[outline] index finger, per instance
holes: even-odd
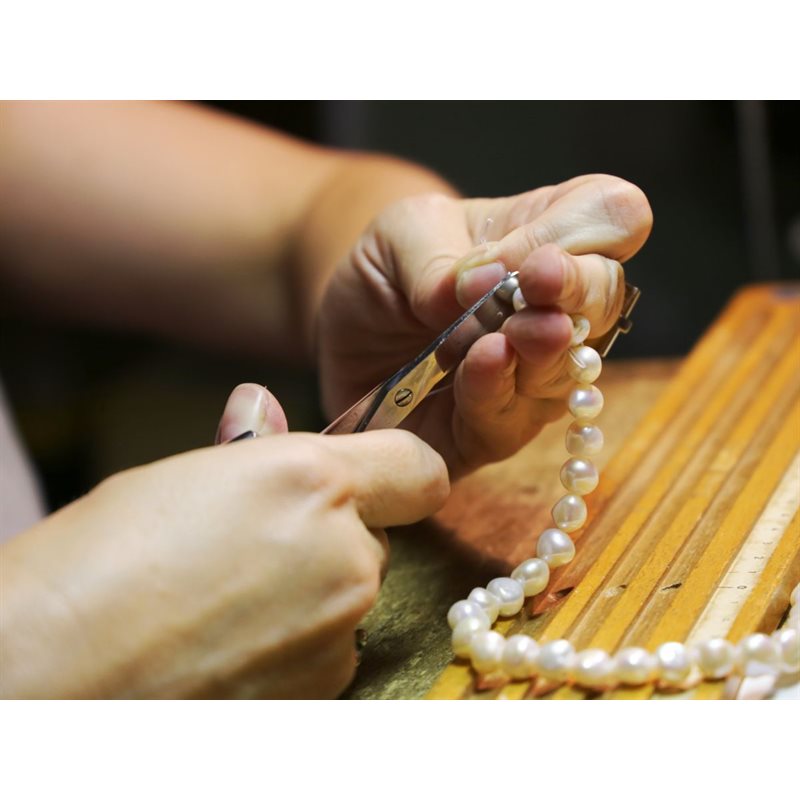
[[[352,434],[320,437],[323,445],[342,459],[348,468],[356,507],[360,517],[367,527],[374,528],[410,524],[431,515],[442,506],[449,493],[449,480],[446,466],[440,455],[414,434],[403,430],[378,430]]]

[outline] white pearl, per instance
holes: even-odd
[[[716,679],[727,677],[736,667],[737,654],[734,645],[723,638],[715,638],[697,645],[694,650],[695,658],[698,666],[705,678]]]
[[[778,644],[768,636],[762,633],[754,633],[745,637],[739,642],[737,649],[739,660],[745,675],[755,676],[777,672],[780,668],[781,654]]]
[[[575,654],[574,649],[568,640],[560,639],[541,645],[536,660],[537,673],[547,679],[557,681],[566,681],[574,662]]]
[[[643,685],[655,679],[658,675],[658,662],[655,656],[649,653],[644,647],[627,647],[618,652],[616,656],[618,680],[622,683],[633,686]]]
[[[467,599],[478,604],[486,614],[492,624],[496,621],[499,613],[500,605],[498,598],[486,589],[479,587],[475,587],[470,593]]]
[[[525,596],[528,597],[538,594],[544,590],[549,582],[550,572],[547,562],[540,558],[531,558],[523,562],[516,567],[511,574],[511,578],[522,584]]]
[[[560,499],[553,507],[551,512],[553,520],[558,528],[568,533],[577,530],[585,524],[587,517],[587,508],[585,502],[581,496],[576,494],[567,494]]]
[[[492,626],[488,616],[478,603],[470,600],[460,600],[453,604],[448,612],[447,619],[448,623],[453,630],[461,620],[471,617],[475,617],[482,621],[487,629]]]
[[[690,652],[681,642],[667,642],[658,647],[655,654],[659,667],[661,680],[666,683],[678,684],[685,680],[691,672],[692,664]]]
[[[518,634],[510,637],[506,640],[501,661],[501,668],[513,679],[523,679],[531,677],[536,672],[536,657],[539,651],[537,643],[530,636]]]
[[[550,569],[569,563],[575,556],[575,546],[570,537],[559,528],[548,528],[539,537],[536,550],[537,556],[545,562]]]
[[[602,649],[593,648],[579,652],[575,658],[572,669],[572,679],[581,686],[592,688],[610,688],[617,683],[615,659]]]
[[[480,673],[490,673],[497,670],[500,666],[505,644],[504,636],[493,630],[486,630],[473,633],[470,643],[470,656],[473,667]]]
[[[567,430],[565,440],[566,449],[570,454],[581,457],[592,456],[601,452],[604,444],[604,437],[602,431],[596,426],[578,421],[574,421]]]
[[[576,418],[582,420],[591,419],[599,415],[603,408],[604,399],[602,394],[598,388],[592,385],[581,385],[572,390],[568,399],[568,405],[570,413]]]
[[[800,597],[800,584],[795,586],[790,595],[790,603],[792,606],[796,606]]]
[[[588,336],[590,331],[590,324],[587,318],[580,315],[573,315],[571,318],[573,325],[573,334],[570,342],[571,346],[577,346],[583,343]]]
[[[502,616],[515,616],[520,610],[524,602],[524,593],[522,585],[517,581],[508,577],[500,577],[494,579],[487,584],[487,590],[497,598],[500,604],[499,613]]]
[[[598,352],[589,346],[582,345],[570,349],[567,358],[567,373],[577,382],[583,384],[591,384],[598,378],[602,370],[602,361]]]
[[[790,628],[784,628],[772,634],[773,641],[777,644],[781,657],[781,667],[786,672],[792,673],[800,670],[800,634],[796,629]]]
[[[569,492],[584,495],[591,493],[597,487],[599,480],[599,474],[597,468],[590,460],[579,458],[571,458],[563,464],[560,474],[562,483]]]
[[[512,296],[512,301],[513,307],[515,311],[520,311],[527,307],[527,303],[524,298],[522,294],[521,289],[518,287],[514,292]]]
[[[796,628],[800,627],[800,606],[796,605],[791,607],[787,620],[787,623],[791,626]]]
[[[457,656],[464,658],[468,658],[471,652],[470,645],[473,635],[481,631],[488,630],[477,617],[469,617],[461,620],[455,627],[452,632],[451,643],[453,651]]]

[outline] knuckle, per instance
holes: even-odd
[[[303,493],[313,493],[322,492],[345,496],[352,491],[350,471],[345,461],[327,448],[308,438],[298,439],[285,465],[285,477],[295,489]]]
[[[446,465],[441,455],[414,434],[408,431],[396,429],[388,432],[391,452],[390,456],[398,466],[403,465],[412,470],[419,478],[419,491],[434,504],[440,500],[444,502],[448,495],[450,490],[448,473]]]

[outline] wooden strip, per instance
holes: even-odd
[[[794,309],[790,304],[775,306],[772,288],[761,287],[738,294],[716,325],[705,335],[670,386],[639,426],[630,444],[616,454],[605,472],[599,488],[590,499],[590,512],[595,519],[603,511],[598,523],[608,523],[611,511],[616,511],[622,520],[633,505],[642,505],[640,499],[643,494],[656,504],[681,472],[693,449],[684,443],[688,432],[696,444],[701,441],[703,428],[708,432],[713,416],[711,405],[723,419],[726,401],[734,401],[734,387],[748,384],[775,348],[775,342],[786,341],[788,319]],[[555,614],[549,613],[543,618],[502,623],[508,631],[545,627],[548,639],[557,638],[574,625],[580,613],[602,583],[602,577],[619,559],[628,545],[615,536],[616,556],[607,546],[602,555],[587,572],[595,577],[586,587],[586,576]],[[474,677],[466,665],[455,663],[445,669],[428,696],[432,698],[451,698],[469,695]],[[641,468],[642,460],[662,466],[665,454],[671,467],[670,478],[663,477],[659,493],[639,487],[638,494],[631,491],[629,476]],[[520,697],[529,689],[526,683],[509,685],[498,694],[502,697]],[[554,589],[570,585],[574,575],[564,569],[556,579]],[[644,521],[641,517],[635,525],[626,520],[627,532],[631,538]],[[590,530],[591,536],[579,552],[598,539],[594,530]],[[744,345],[751,347],[743,365],[741,351]],[[682,440],[675,444],[671,440],[674,436]],[[553,603],[551,599],[537,610]]]
[[[726,516],[716,535],[690,573],[670,608],[670,613],[658,620],[648,641],[643,643],[649,650],[667,641],[684,641],[692,626],[704,609],[731,561],[739,550],[764,506],[764,498],[771,495],[795,454],[797,446],[793,435],[800,425],[800,404],[796,404],[782,426],[779,434],[773,442],[743,491]],[[633,690],[621,690],[614,696],[644,700],[652,694],[651,686]]]
[[[702,444],[690,440],[686,443],[695,451],[694,463],[686,469],[675,484],[686,491],[672,491],[665,505],[666,528],[653,532],[659,537],[648,537],[647,553],[632,552],[627,560],[633,562],[619,575],[611,576],[607,582],[612,585],[626,584],[625,592],[615,595],[613,607],[609,610],[610,602],[596,603],[595,613],[603,616],[603,626],[587,645],[612,650],[619,645],[626,630],[659,585],[674,585],[680,581],[662,578],[688,541],[692,541],[692,555],[699,554],[716,534],[714,526],[699,526],[701,520],[714,502],[744,453],[752,446],[753,440],[774,413],[776,395],[794,397],[800,389],[800,378],[796,366],[800,361],[800,341],[785,356],[756,395],[755,402],[747,408],[745,413],[737,413],[738,409],[731,408],[731,419],[740,419],[723,441],[710,433]],[[709,465],[696,454],[701,448],[714,454]],[[730,502],[732,498],[722,495],[723,501]],[[717,423],[714,433],[719,433],[721,425]]]
[[[639,479],[646,483],[646,488],[636,503],[630,507],[630,512],[615,537],[575,590],[568,598],[546,631],[547,639],[557,639],[567,634],[594,595],[599,589],[651,515],[690,462],[697,448],[709,434],[715,422],[726,419],[729,408],[734,405],[741,388],[764,361],[770,349],[774,347],[775,337],[785,335],[789,317],[785,309],[779,309],[736,368],[730,372],[723,386],[719,387],[712,400],[679,443],[656,475],[640,475]]]

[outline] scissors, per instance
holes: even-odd
[[[512,298],[519,285],[517,272],[510,272],[416,357],[371,391],[323,430],[322,434],[345,434],[377,429],[395,428],[427,397],[438,383],[454,371],[463,360],[471,346],[483,335],[499,330],[507,319],[515,313]],[[626,283],[624,300],[619,318],[607,333],[592,341],[592,345],[604,358],[620,334],[629,332],[632,326],[630,315],[641,294],[638,288]]]
[[[438,383],[453,372],[463,360],[471,346],[483,335],[499,330],[507,319],[515,313],[512,298],[519,285],[517,272],[510,272],[416,357],[363,397],[323,430],[321,434],[344,434],[397,427],[431,392]],[[627,333],[633,328],[630,316],[641,295],[638,288],[626,282],[624,298],[619,318],[607,333],[590,343],[605,358],[620,334]],[[257,435],[250,430],[230,441],[253,438]]]

